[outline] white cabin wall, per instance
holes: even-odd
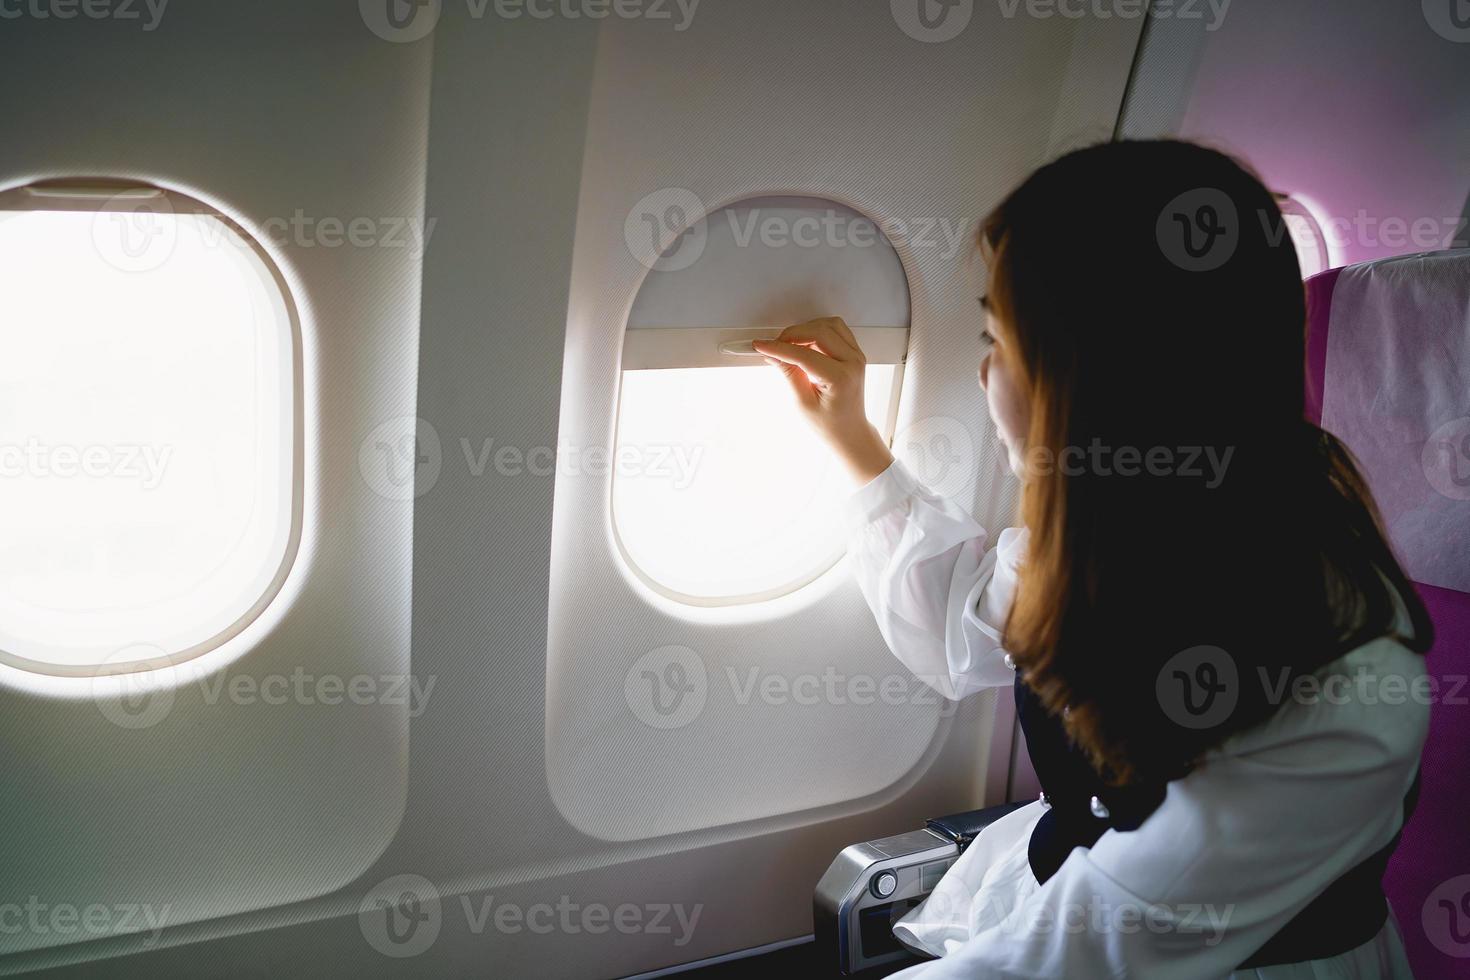
[[[302,328],[304,537],[281,594],[245,631],[173,674],[166,710],[144,728],[121,728],[101,712],[85,678],[44,678],[8,667],[0,677],[0,808],[0,901],[60,908],[151,908],[178,929],[304,900],[340,889],[371,865],[396,834],[408,792],[408,707],[385,700],[332,707],[289,696],[283,704],[221,685],[280,677],[405,677],[409,669],[412,506],[374,492],[359,470],[359,447],[380,420],[414,415],[421,261],[411,244],[395,247],[377,231],[370,247],[345,247],[320,223],[325,219],[415,222],[422,216],[431,50],[385,44],[355,23],[283,0],[244,4],[174,3],[154,23],[141,3],[129,6],[138,19],[10,16],[0,21],[0,104],[8,134],[0,144],[0,187],[59,177],[134,177],[192,194],[241,222],[275,258],[299,307]],[[130,946],[119,913],[116,929],[8,928],[0,936],[0,973]]]
[[[963,146],[938,130],[924,134],[953,169],[917,194],[905,171],[932,165],[921,143],[861,142],[867,105],[846,105],[844,152],[828,165],[815,144],[798,175],[781,141],[733,189],[797,181],[813,192],[868,194],[898,213],[973,220],[1052,151],[1110,134],[1139,24],[1001,17],[999,8],[976,4],[975,21],[950,50],[905,39],[883,3],[859,14],[846,5],[703,0],[684,48],[667,25],[474,16],[469,5],[446,0],[434,33],[402,44],[372,35],[351,3],[303,12],[286,0],[258,0],[247,31],[220,8],[175,2],[154,47],[99,38],[90,69],[55,70],[77,50],[61,24],[29,25],[25,53],[0,59],[6,109],[35,142],[0,148],[1,179],[28,177],[62,161],[90,170],[107,162],[89,155],[134,131],[141,155],[158,141],[201,188],[238,184],[243,213],[416,213],[436,223],[423,263],[421,322],[418,273],[363,249],[293,254],[333,364],[412,341],[418,362],[380,380],[384,403],[323,434],[323,465],[356,480],[359,443],[376,422],[414,415],[433,428],[414,503],[411,584],[399,532],[383,534],[384,550],[354,567],[398,577],[361,580],[302,608],[326,616],[320,631],[283,646],[284,655],[309,664],[329,650],[385,650],[402,659],[412,594],[412,676],[435,685],[422,715],[392,717],[383,732],[321,734],[249,718],[223,749],[196,730],[190,746],[227,788],[253,772],[253,804],[194,809],[223,835],[270,840],[279,864],[320,871],[333,883],[326,894],[264,893],[255,912],[232,907],[168,928],[157,942],[119,937],[0,959],[0,973],[57,965],[57,977],[306,971],[328,976],[619,976],[796,937],[811,930],[811,886],[842,845],[918,826],[928,816],[999,801],[1010,751],[1009,690],[969,699],[944,721],[921,763],[871,797],[624,843],[586,836],[564,818],[547,786],[548,629],[554,477],[475,470],[463,449],[555,447],[564,436],[565,367],[587,352],[565,349],[578,249],[604,263],[603,244],[620,245],[623,202],[613,206],[586,192],[589,127],[615,144],[614,115],[593,124],[593,106],[621,93],[596,89],[598,67],[616,55],[674,95],[687,76],[662,70],[706,44],[730,73],[758,64],[762,48],[808,61],[808,77],[891,78],[890,116],[915,99],[938,127],[952,118]],[[956,417],[973,439],[976,473],[1000,464],[968,358],[978,322],[963,257],[912,256],[926,308],[904,397],[911,413]],[[562,901],[581,906],[676,905],[701,911],[694,934],[503,930],[476,917],[500,907]],[[386,958],[365,938],[358,910],[404,873],[426,879],[438,896],[436,941],[412,958]],[[741,76],[747,137],[727,133],[723,148],[758,142],[761,107],[782,110],[782,141],[800,141],[802,114],[779,101],[783,77],[775,53],[756,76]],[[318,782],[320,824],[309,837],[282,833],[269,820],[310,790],[272,787],[291,749],[336,751],[299,770]],[[1004,475],[989,471],[976,510],[994,527],[1011,518],[1015,498]],[[205,885],[232,893],[214,854],[184,851],[174,857]],[[8,744],[26,744],[47,727],[40,705],[1,720]],[[867,662],[891,666],[869,621],[848,622]],[[323,495],[318,521],[348,524],[342,488]],[[354,389],[346,377],[321,387],[322,405],[344,408]],[[693,180],[706,179],[705,147],[692,146],[683,166]],[[603,652],[595,622],[574,652],[591,659]],[[774,652],[795,641],[777,625],[758,634]],[[867,616],[849,584],[836,615]],[[95,790],[90,773],[68,790],[79,808]],[[584,281],[581,301],[631,282]],[[398,795],[372,782],[384,757]],[[710,106],[720,105],[718,77],[702,81]],[[129,753],[119,748],[117,779],[129,782]],[[599,224],[610,206],[618,223],[609,239]],[[125,887],[142,871],[107,871]],[[99,103],[142,123],[123,127]],[[77,901],[96,884],[77,879]],[[38,101],[33,78],[51,83]],[[378,819],[379,797],[396,803]]]

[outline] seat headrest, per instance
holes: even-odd
[[[1453,250],[1390,258],[1351,266],[1315,277],[1309,284],[1309,368],[1320,373],[1322,426],[1343,440],[1358,460],[1384,518],[1388,532],[1411,580],[1470,593],[1470,420],[1470,250]]]

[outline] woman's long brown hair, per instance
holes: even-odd
[[[1393,634],[1421,653],[1433,640],[1428,616],[1387,543],[1368,490],[1344,445],[1304,418],[1306,302],[1294,247],[1272,196],[1256,177],[1221,153],[1181,141],[1108,143],[1072,153],[1036,172],[985,220],[980,239],[990,272],[988,303],[1001,327],[996,356],[1010,359],[1032,406],[1021,514],[1031,536],[1004,642],[1047,710],[1065,714],[1068,730],[1106,779],[1116,784],[1181,776],[1226,736],[1264,721],[1282,702],[1282,683],[1313,672],[1369,639]],[[1179,719],[1158,680],[1180,654],[1203,647],[1228,660],[1239,687],[1227,716],[1202,727]]]

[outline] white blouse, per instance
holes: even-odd
[[[1352,683],[1329,683],[1317,697],[1285,695],[1282,707],[1264,723],[1228,738],[1188,775],[1169,784],[1164,802],[1133,832],[1106,831],[1091,849],[1077,847],[1045,885],[1037,885],[1026,858],[1027,842],[1045,804],[1031,803],[983,830],[928,898],[894,929],[906,943],[943,958],[894,974],[902,979],[1163,977],[1168,978],[1365,978],[1411,976],[1392,917],[1374,940],[1337,958],[1244,971],[1234,970],[1332,881],[1388,844],[1402,823],[1402,801],[1414,778],[1430,715],[1423,658],[1389,637],[1362,645],[1317,672],[1319,678],[1345,673]],[[889,647],[916,675],[951,699],[1014,682],[999,641],[1025,547],[1025,531],[1008,528],[994,541],[962,508],[925,490],[900,463],[895,463],[850,500],[850,560]]]

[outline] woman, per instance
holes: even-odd
[[[1271,194],[1228,156],[1181,142],[1134,142],[1085,148],[1039,170],[987,218],[980,239],[990,273],[979,381],[1022,491],[1022,526],[993,538],[960,507],[922,488],[863,416],[863,354],[841,320],[813,320],[758,346],[788,377],[800,406],[861,487],[854,499],[853,565],[887,642],[904,664],[952,698],[1013,681],[1028,746],[1045,793],[983,831],[924,904],[895,929],[908,944],[944,958],[904,972],[930,980],[954,977],[1384,977],[1410,974],[1378,881],[1410,803],[1429,710],[1416,691],[1432,632],[1425,612],[1383,538],[1369,494],[1341,443],[1304,420],[1304,295],[1294,250]]]

